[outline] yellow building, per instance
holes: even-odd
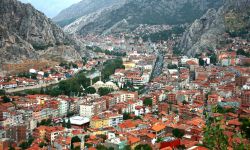
[[[44,126],[40,126],[38,127],[34,130],[33,135],[35,138],[39,138],[44,139],[45,138],[46,128],[48,127]]]
[[[133,62],[130,62],[126,61],[128,62],[123,62],[124,67],[125,65],[125,70],[130,69],[135,67],[137,65]]]
[[[98,128],[104,128],[109,127],[109,118],[104,117],[106,118],[101,118],[97,116],[93,116],[90,121],[90,127],[95,129]]]

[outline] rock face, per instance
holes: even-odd
[[[138,25],[143,24],[157,25],[158,24],[178,24],[191,23],[196,19],[201,17],[209,8],[219,8],[222,4],[222,0],[107,0],[108,2],[113,1],[107,5],[101,5],[96,1],[105,1],[103,0],[93,0],[92,3],[88,0],[84,0],[78,4],[72,6],[64,11],[53,19],[62,21],[63,17],[61,16],[67,16],[65,11],[71,10],[71,14],[76,17],[73,22],[68,22],[64,28],[64,30],[70,33],[77,33],[83,35],[90,33],[94,33],[99,34],[108,33],[112,30],[118,28],[124,28],[133,29],[137,27]],[[99,6],[98,9],[94,9],[91,12],[89,8],[94,6]],[[76,11],[81,7],[82,9],[81,13]],[[79,17],[80,13],[82,15]],[[84,4],[84,6],[80,6]],[[67,20],[64,21],[67,22]]]
[[[224,12],[223,13],[224,8],[220,8],[218,11],[214,9],[209,9],[206,14],[199,19],[195,20],[193,24],[190,27],[184,34],[182,38],[179,46],[183,52],[187,54],[189,56],[193,56],[203,48],[209,48],[207,47],[215,48],[218,42],[218,39],[220,39],[225,31],[225,28],[223,16]]]
[[[62,11],[55,17],[54,16],[53,21],[57,22],[59,25],[63,26],[70,23],[79,18],[86,15],[96,12],[105,8],[111,7],[117,5],[122,5],[127,1],[125,0],[82,0],[82,1],[78,3],[73,5]]]
[[[201,18],[194,21],[191,25],[185,32],[182,37],[180,42],[179,47],[183,53],[189,56],[193,56],[197,53],[201,53],[203,49],[209,48],[214,49],[219,45],[219,41],[223,40],[223,34],[227,31],[234,31],[232,32],[249,29],[250,25],[250,21],[249,17],[250,11],[249,12],[250,4],[250,0],[241,0],[237,1],[231,0],[227,0],[218,10],[214,9],[209,9]]]
[[[69,37],[56,25],[42,13],[33,8],[30,4],[24,4],[16,0],[1,0],[0,3],[0,56],[0,63],[8,62],[9,63],[14,63],[19,62],[25,59],[36,59],[41,58],[48,59],[46,58],[55,59],[50,56],[51,52],[61,54],[60,59],[67,60],[76,60],[80,59],[80,54],[79,56],[74,48],[74,41]],[[64,54],[60,51],[70,51]],[[40,55],[40,53],[45,53],[49,55],[47,55]]]

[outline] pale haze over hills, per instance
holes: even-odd
[[[73,4],[78,2],[82,0],[20,0],[21,2],[26,3],[30,3],[37,9],[41,11],[46,14],[46,16],[51,18],[58,14],[60,11],[68,7]]]

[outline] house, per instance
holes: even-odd
[[[0,87],[2,87],[2,89],[7,89],[16,88],[18,86],[16,81],[9,81],[11,82],[6,82],[0,83]]]
[[[132,150],[133,149],[138,145],[140,144],[140,138],[138,138],[134,136],[128,136],[127,138],[128,142],[128,146],[129,144]]]
[[[157,138],[160,137],[164,136],[166,128],[166,125],[165,125],[161,123],[158,123],[154,124],[151,128],[151,132],[156,135]]]

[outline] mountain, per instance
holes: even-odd
[[[214,49],[221,46],[220,42],[221,43],[226,40],[223,35],[227,33],[231,36],[244,36],[244,38],[250,39],[250,0],[242,0],[236,1],[230,0],[226,0],[223,6],[217,10],[215,9],[210,9],[200,18],[195,20],[186,31],[183,35],[179,44],[180,51],[189,56],[193,56],[197,53],[201,52],[205,49]]]
[[[75,33],[85,35],[89,33],[100,34],[106,33],[108,31],[123,28],[129,29],[130,31],[142,24],[156,25],[161,24],[169,24],[174,25],[179,24],[192,23],[196,19],[201,17],[209,8],[213,8],[218,9],[222,4],[222,0],[123,0],[84,0],[77,4],[76,4],[65,10],[53,19],[56,21],[64,22],[65,24],[64,30],[69,33],[73,34]],[[106,6],[101,3],[104,1],[107,2]],[[66,17],[71,16],[73,17]]]
[[[25,60],[38,60],[47,59],[51,60],[60,61],[71,61],[80,60],[81,58],[79,54],[76,50],[77,46],[74,41],[67,35],[63,32],[61,28],[56,25],[42,13],[37,10],[29,4],[24,4],[16,0],[1,0],[0,3],[0,57],[0,64],[5,63],[19,63]]]
[[[69,7],[64,10],[61,11],[57,16],[52,19],[61,26],[64,26],[70,23],[71,23],[78,18],[83,17],[81,16],[87,15],[94,12],[98,11],[105,8],[111,7],[116,5],[120,5],[124,4],[126,0],[82,0],[80,2]]]

